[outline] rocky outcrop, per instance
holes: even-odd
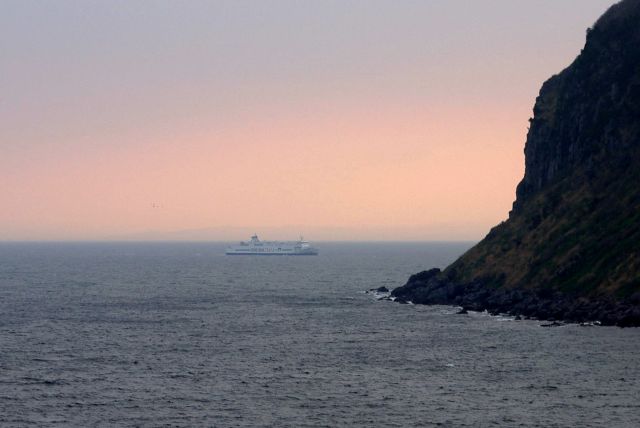
[[[456,304],[466,308],[508,313],[545,319],[559,319],[579,322],[598,320],[605,324],[640,325],[640,0],[623,0],[611,8],[588,32],[585,47],[572,65],[545,82],[536,101],[525,148],[525,176],[517,188],[515,201],[508,220],[493,228],[485,238],[442,272],[431,270],[412,276],[405,286],[395,289],[392,293],[397,299],[427,304]]]
[[[466,283],[455,282],[445,278],[437,268],[412,276],[405,286],[394,289],[392,295],[399,303],[407,302],[430,305],[455,305],[463,307],[459,313],[486,310],[493,315],[504,314],[551,321],[560,320],[578,323],[597,321],[604,325],[617,325],[625,327],[640,326],[640,293],[627,301],[622,301],[611,298],[579,298],[548,288],[535,290],[512,288],[488,288],[482,280]]]

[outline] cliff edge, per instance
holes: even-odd
[[[525,147],[525,174],[516,191],[516,198],[508,220],[493,228],[485,238],[443,271],[431,270],[412,276],[405,286],[393,290],[392,295],[398,299],[427,304],[455,304],[473,309],[550,319],[577,321],[600,321],[608,325],[640,326],[640,0],[623,0],[610,8],[588,31],[584,49],[570,66],[544,83],[535,104]]]

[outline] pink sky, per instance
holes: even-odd
[[[142,2],[60,2],[56,5],[9,1],[0,20],[4,96],[0,100],[0,240],[66,239],[242,239],[255,230],[266,238],[289,239],[303,232],[308,239],[478,240],[507,215],[523,172],[523,148],[534,99],[543,81],[569,64],[583,46],[585,31],[613,1],[588,0],[535,2],[535,7],[494,0],[481,3],[465,1],[385,2],[321,2],[307,9],[297,2],[204,2],[155,4]]]

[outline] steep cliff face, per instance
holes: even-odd
[[[497,310],[546,318],[581,320],[600,318],[611,324],[640,325],[640,0],[625,0],[613,6],[588,32],[586,45],[573,64],[544,84],[536,101],[525,148],[526,174],[516,190],[517,197],[508,220],[492,229],[486,238],[441,273],[432,271],[413,277],[405,287],[394,290],[394,296],[420,303],[450,303],[467,305],[477,309]]]
[[[516,210],[534,195],[559,179],[581,168],[596,173],[598,168],[612,166],[626,156],[638,144],[640,108],[640,0],[628,0],[614,6],[587,32],[587,42],[584,49],[571,66],[545,83],[536,102],[525,149],[526,175],[517,188]]]

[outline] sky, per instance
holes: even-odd
[[[254,231],[266,239],[292,239],[303,233],[308,240],[480,240],[493,225],[506,219],[524,171],[524,144],[534,102],[542,82],[570,64],[583,47],[586,31],[614,0],[473,0],[177,1],[5,0],[0,3],[0,240],[85,240],[172,239],[241,240]]]

